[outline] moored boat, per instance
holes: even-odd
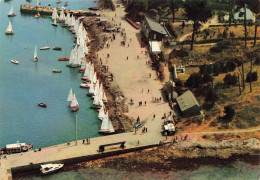
[[[9,23],[9,24],[6,30],[5,34],[8,35],[13,35],[14,33],[13,34],[12,24],[10,20]]]
[[[64,6],[68,6],[69,5],[68,1],[66,2],[65,2]]]
[[[46,47],[41,47],[40,50],[46,50],[50,49],[50,46],[44,46]]]
[[[70,59],[68,58],[58,58],[58,61],[68,61]]]
[[[12,4],[9,12],[8,17],[13,17],[17,15],[13,13],[13,6]]]
[[[56,172],[64,166],[64,164],[44,164],[46,165],[41,165],[41,166],[40,170],[42,174],[50,174]]]
[[[75,93],[72,100],[71,99],[70,107],[72,107],[74,108],[70,111],[75,112],[79,109],[79,104],[76,98],[76,97]]]
[[[53,50],[62,50],[62,48],[60,47],[53,47]]]
[[[55,73],[61,73],[63,71],[60,69],[53,69],[52,72]]]
[[[40,13],[38,12],[35,16],[35,18],[39,18],[40,17]]]
[[[34,60],[34,62],[38,61],[37,50],[37,46],[35,45]]]
[[[77,106],[75,107],[70,111],[74,112],[78,111],[79,107],[80,106]]]
[[[17,143],[13,144],[7,144],[6,147],[1,149],[1,151],[3,154],[7,154],[16,153],[25,152],[32,149],[33,147],[33,145],[31,144],[22,143],[21,144],[18,140]]]
[[[83,88],[89,88],[90,86],[90,84],[82,83],[84,84],[80,84],[80,87]]]
[[[19,64],[19,61],[12,59],[11,62],[15,64]]]
[[[47,106],[45,103],[41,102],[37,104],[39,105],[37,106],[44,107],[46,108]]]
[[[108,111],[104,116],[102,120],[102,122],[100,130],[98,130],[99,133],[110,134],[115,132],[114,128],[111,121],[110,120],[108,115]]]

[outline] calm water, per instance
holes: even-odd
[[[75,117],[76,113],[71,113],[66,100],[70,89],[72,87],[80,105],[80,109],[77,113],[78,119],[78,138],[80,139],[99,136],[98,131],[100,124],[100,120],[98,120],[96,111],[90,109],[92,102],[86,95],[87,90],[79,88],[81,75],[77,69],[71,69],[66,67],[66,62],[60,62],[56,59],[60,57],[68,57],[73,46],[74,36],[67,29],[60,26],[56,27],[51,25],[51,19],[42,17],[36,20],[33,15],[25,15],[20,13],[20,5],[27,3],[26,0],[12,0],[8,2],[0,1],[0,147],[4,147],[6,144],[15,143],[18,139],[20,142],[33,143],[35,147],[43,147],[75,140]],[[72,0],[67,7],[71,9],[86,9],[91,6],[95,6],[93,0]],[[4,33],[8,25],[10,19],[12,23],[15,35],[7,37]],[[56,46],[62,47],[62,51],[53,51],[52,49],[45,51],[40,51],[39,48],[48,45],[51,47]],[[34,47],[37,43],[39,62],[33,62]],[[11,18],[7,16],[12,3],[14,7],[14,12],[18,16]],[[40,101],[44,102],[48,105],[47,109],[36,106]],[[63,70],[61,74],[51,73],[54,68]],[[11,64],[10,59],[15,59],[19,61],[19,65]],[[45,2],[55,5],[56,0]],[[36,0],[33,0],[32,5],[36,5]],[[42,0],[42,4],[46,1]]]
[[[78,117],[78,139],[100,136],[97,132],[101,123],[97,118],[97,112],[89,108],[93,102],[85,95],[87,90],[79,88],[81,75],[76,70],[65,67],[66,62],[58,62],[56,58],[63,57],[68,57],[73,46],[73,36],[68,30],[59,26],[54,28],[51,24],[51,20],[43,17],[36,19],[31,15],[22,15],[19,10],[20,4],[27,3],[26,0],[14,0],[7,2],[0,0],[0,147],[4,147],[7,144],[14,143],[18,140],[22,142],[33,143],[35,147],[43,147],[71,141],[75,139],[75,113],[71,113],[67,105],[66,99],[70,88],[75,92],[80,105],[80,109],[77,113]],[[238,179],[259,180],[259,167],[238,162],[229,165],[221,166],[203,166],[196,170],[192,171],[186,171],[182,170],[165,173],[151,172],[142,173],[122,171],[114,169],[91,169],[83,168],[73,171],[62,172],[50,176],[42,177],[38,175],[18,178],[19,179],[48,179],[53,180],[57,179],[62,180],[72,179],[76,180],[87,179],[103,179],[107,180],[122,179],[192,179],[196,180],[211,179]],[[95,6],[94,0],[71,0],[67,8],[74,9],[86,9],[91,6]],[[60,46],[63,48],[61,52],[51,50],[43,51],[38,51],[39,62],[33,62],[34,47],[37,43],[38,48],[45,46]],[[4,33],[8,25],[9,18],[13,24],[14,36],[6,36]],[[12,19],[7,17],[11,4],[14,4],[14,12],[18,15]],[[45,102],[49,108],[41,108],[36,105],[41,101]],[[54,68],[63,70],[61,74],[53,74],[51,70]],[[11,64],[10,59],[15,59],[21,62],[19,65]],[[56,6],[55,0],[50,1],[48,0],[46,2]],[[31,4],[35,5],[37,0],[33,0]]]

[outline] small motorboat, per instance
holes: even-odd
[[[64,164],[44,164],[46,165],[41,165],[41,166],[40,170],[42,174],[50,174],[56,172],[64,166]]]
[[[12,59],[11,62],[15,64],[19,64],[19,61]]]
[[[33,17],[38,18],[40,17],[40,13],[39,12]]]
[[[44,107],[46,108],[47,106],[45,103],[41,102],[37,104],[39,105],[37,106]]]
[[[66,2],[65,2],[64,6],[68,6],[69,5],[68,1]]]
[[[53,50],[62,50],[62,48],[60,47],[53,47]]]
[[[75,112],[78,111],[79,107],[80,106],[75,106],[71,111],[71,112]]]
[[[50,46],[44,46],[46,47],[41,47],[40,50],[46,50],[50,49]]]
[[[63,71],[60,69],[53,69],[52,72],[55,73],[61,73]]]
[[[61,3],[63,1],[61,0],[57,0],[56,3]]]
[[[90,84],[82,83],[84,84],[80,84],[80,87],[83,88],[89,88],[90,86]]]
[[[58,61],[68,61],[70,59],[68,58],[58,58]]]

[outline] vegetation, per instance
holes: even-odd
[[[235,115],[235,111],[232,107],[232,106],[229,105],[224,107],[224,112],[225,114],[222,118],[223,121],[227,123],[231,122],[233,118]]]
[[[207,5],[207,0],[186,0],[184,3],[185,15],[187,18],[193,22],[193,29],[191,43],[190,51],[192,51],[194,42],[195,34],[197,34],[201,22],[205,22],[209,20],[208,19],[212,17],[212,11]]]

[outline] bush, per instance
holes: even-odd
[[[223,79],[225,84],[228,85],[233,85],[237,84],[237,76],[235,75],[236,74],[232,75],[228,73],[224,78],[225,79]]]
[[[218,98],[216,92],[211,88],[209,88],[207,93],[206,94],[206,99],[204,99],[208,102],[212,102],[214,105],[215,102]]]
[[[260,57],[258,55],[255,60],[255,64],[258,65],[260,65]]]
[[[212,74],[213,72],[213,65],[210,64],[210,65],[205,64],[199,67],[200,69],[200,74]]]
[[[203,75],[203,79],[204,83],[212,82],[213,78],[212,75],[206,73]]]
[[[251,83],[252,82],[257,81],[258,77],[257,72],[253,72],[252,75]],[[250,74],[252,73],[249,72],[246,77],[246,82],[250,82]]]
[[[214,53],[218,53],[223,51],[223,50],[228,48],[231,44],[232,43],[228,40],[224,40],[219,42],[218,42],[215,47],[210,48],[210,52]]]

